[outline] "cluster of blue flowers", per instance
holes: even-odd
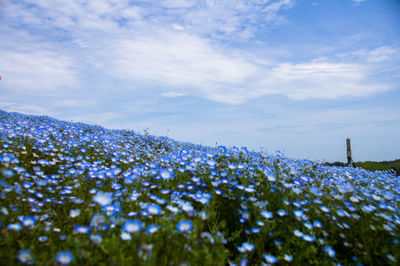
[[[280,153],[251,152],[245,148],[207,147],[125,130],[108,130],[101,127],[60,121],[48,117],[30,116],[0,111],[0,227],[2,234],[0,246],[9,252],[0,255],[0,261],[10,264],[16,261],[26,264],[55,262],[62,265],[91,263],[135,264],[145,261],[149,264],[178,263],[203,264],[259,264],[292,263],[296,265],[320,262],[324,264],[397,264],[400,256],[400,179],[388,172],[370,172],[357,168],[330,167],[307,160],[293,160]]]

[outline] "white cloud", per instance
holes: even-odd
[[[22,23],[32,28],[38,27],[42,29],[54,30],[56,28],[74,32],[85,30],[97,30],[105,32],[114,31],[118,29],[118,22],[125,14],[130,20],[138,16],[138,10],[135,8],[130,8],[128,1],[97,0],[85,2],[77,0],[70,1],[50,0],[26,0],[15,3],[10,1],[6,1],[6,7],[8,12],[4,12],[4,17],[11,23]]]
[[[185,96],[185,94],[177,92],[171,91],[169,91],[165,93],[160,94],[164,97],[172,98],[177,97]]]
[[[185,29],[186,28],[178,24],[173,23],[175,24],[172,24],[173,29],[180,31]]]
[[[0,60],[0,71],[2,74],[2,84],[14,92],[35,92],[39,94],[53,94],[61,88],[78,86],[79,82],[78,76],[75,70],[75,60],[69,56],[45,49],[41,49],[38,47],[34,47],[11,51],[0,47],[0,52],[2,60]]]
[[[286,63],[280,64],[271,71],[269,80],[264,81],[264,85],[274,88],[273,92],[285,95],[294,100],[301,100],[313,98],[333,99],[345,96],[363,96],[389,89],[388,86],[381,84],[374,84],[368,81],[369,69],[359,64],[349,63],[320,62],[312,62],[297,64]],[[269,89],[260,91],[268,93]]]
[[[342,60],[346,60],[361,61],[368,63],[383,63],[399,61],[400,59],[400,51],[399,47],[395,46],[381,46],[376,48],[366,49],[361,49],[344,53],[339,53],[334,56]]]
[[[82,122],[91,124],[95,124],[104,126],[108,128],[116,128],[120,129],[124,128],[124,125],[120,122],[119,121],[123,120],[125,118],[123,114],[115,112],[109,111],[105,111],[101,113],[101,116],[95,113],[77,114],[79,115],[65,117],[64,119],[69,120],[71,120],[77,122]]]
[[[188,8],[192,7],[196,5],[197,1],[193,0],[163,0],[159,3],[163,6],[169,8]]]
[[[355,5],[359,5],[361,3],[367,1],[365,0],[352,0],[354,4]]]
[[[242,57],[229,55],[225,52],[214,47],[205,39],[183,33],[173,33],[164,31],[158,33],[159,37],[154,37],[148,36],[130,40],[122,40],[117,43],[112,54],[113,67],[111,68],[115,75],[122,79],[128,79],[136,82],[160,85],[168,90],[173,89],[180,93],[199,96],[211,99],[217,98],[223,100],[220,95],[226,95],[232,93],[232,88],[240,84],[245,83],[247,79],[254,76],[258,70],[256,66]]]
[[[267,16],[266,18],[268,22],[274,21],[277,23],[283,23],[286,21],[284,17],[279,15],[279,11],[283,9],[288,9],[292,7],[294,5],[292,1],[290,0],[282,0],[274,2],[273,2],[266,6],[262,11],[263,12],[265,12]]]
[[[201,35],[210,35],[214,37],[223,39],[228,38],[233,38],[236,40],[247,40],[253,38],[260,25],[271,23],[281,23],[285,21],[284,17],[278,14],[283,9],[291,8],[293,4],[291,0],[283,0],[271,1],[267,0],[253,1],[229,0],[224,0],[218,1],[208,0],[192,9],[183,11],[178,17],[191,29],[191,31]]]
[[[142,11],[139,7],[133,6],[125,6],[120,12],[121,17],[126,19],[129,21],[136,21],[141,19],[142,17]]]
[[[119,31],[124,27],[137,27],[143,24],[153,27],[163,26],[167,24],[174,25],[179,25],[179,29],[185,29],[194,34],[212,36],[216,38],[230,38],[246,40],[253,37],[260,24],[271,23],[280,23],[286,19],[278,13],[282,10],[293,7],[292,0],[261,0],[257,1],[225,0],[218,1],[208,0],[201,1],[187,0],[161,0],[156,2],[142,1],[131,2],[127,0],[116,1],[112,0],[83,1],[77,0],[65,1],[55,0],[25,0],[17,3],[6,1],[7,12],[3,13],[9,22],[24,23],[30,27],[38,27],[50,29],[55,26],[73,32],[79,31],[96,30],[104,32],[114,32]]]
[[[306,61],[296,63],[268,58],[257,58],[252,54],[220,42],[221,38],[239,38],[243,40],[253,37],[257,30],[256,25],[268,22],[279,23],[285,20],[279,12],[294,6],[293,1],[288,0],[266,1],[248,1],[232,0],[214,1],[164,0],[158,5],[138,0],[134,6],[127,1],[102,0],[85,2],[81,1],[55,1],[45,0],[37,1],[29,0],[29,9],[25,4],[8,1],[6,7],[10,12],[4,13],[11,21],[29,23],[30,27],[44,29],[43,35],[60,28],[67,32],[67,41],[83,49],[56,47],[63,42],[52,42],[44,37],[28,43],[29,47],[15,49],[12,44],[7,47],[0,48],[0,52],[5,60],[0,61],[0,69],[9,87],[21,90],[39,90],[47,94],[66,85],[75,86],[79,84],[78,70],[82,62],[91,65],[96,73],[110,75],[136,89],[156,87],[163,97],[176,97],[180,95],[191,95],[219,102],[238,104],[264,95],[279,94],[294,100],[301,100],[313,98],[333,99],[346,96],[363,96],[389,89],[388,85],[371,82],[369,77],[376,69],[373,63],[386,61],[398,52],[395,48],[388,46],[343,53],[341,57]],[[358,60],[345,60],[348,55],[358,56]],[[276,48],[267,47],[272,55]]]
[[[399,56],[399,54],[398,50],[392,47],[388,46],[382,46],[384,47],[379,47],[366,52],[367,61],[372,62],[381,62],[386,61],[392,59],[395,55]]]
[[[271,62],[255,59],[247,54],[230,49],[222,49],[206,39],[184,33],[173,33],[166,30],[157,32],[158,37],[150,36],[142,36],[136,39],[120,40],[116,45],[112,54],[113,68],[113,74],[120,78],[129,80],[136,84],[144,84],[148,86],[155,86],[165,91],[162,96],[172,96],[171,89],[174,95],[190,95],[206,98],[214,101],[235,104],[244,102],[264,95],[277,94],[284,95],[293,100],[303,100],[312,98],[323,99],[332,99],[348,96],[363,96],[391,89],[387,85],[371,82],[368,76],[375,70],[371,65],[359,63],[337,62],[326,59],[322,59],[299,63]],[[375,52],[383,49],[372,50],[371,54],[383,54]]]
[[[19,103],[12,102],[0,101],[0,109],[6,110],[9,112],[18,112],[27,114],[40,115],[46,115],[53,116],[56,114],[50,111],[49,112],[49,108],[30,103],[25,103],[17,102]]]
[[[77,39],[72,42],[75,43],[81,48],[88,48],[89,46],[88,44],[80,39]]]

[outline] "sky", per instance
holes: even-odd
[[[96,124],[109,128],[132,130],[213,147],[217,145],[246,147],[257,152],[262,148],[273,154],[277,149],[291,158],[332,161],[346,161],[346,137],[351,138],[354,161],[400,159],[400,1],[392,0],[303,0],[158,0],[154,1],[106,0],[0,0],[0,109],[24,114],[47,115],[58,119]]]

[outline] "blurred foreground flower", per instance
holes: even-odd
[[[19,251],[18,258],[22,264],[33,264],[34,262],[34,261],[31,255],[31,251],[28,249],[22,249]]]
[[[180,221],[177,225],[176,227],[179,232],[187,232],[191,231],[191,230],[193,227],[192,221],[190,220],[180,220]]]
[[[67,265],[72,262],[74,258],[71,252],[69,251],[62,251],[58,252],[56,257],[56,261],[62,265]]]

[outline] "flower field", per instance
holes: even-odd
[[[293,160],[280,153],[251,152],[244,148],[208,147],[175,141],[165,137],[158,137],[126,130],[110,130],[97,126],[62,121],[42,116],[30,116],[0,111],[0,265],[34,264],[40,265],[248,265],[276,264],[282,265],[398,265],[400,257],[400,179],[390,172],[371,172],[358,168],[329,167],[307,160]]]

